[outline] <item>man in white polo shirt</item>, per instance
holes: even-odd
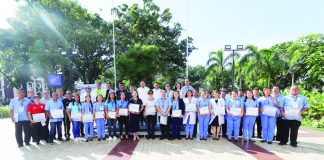
[[[138,88],[137,89],[138,95],[140,99],[141,99],[144,104],[146,100],[147,100],[148,96],[147,97],[149,89],[150,88],[146,87],[146,84],[144,80],[143,79],[140,83],[140,87]]]

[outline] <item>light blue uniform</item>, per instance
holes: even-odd
[[[29,99],[25,98],[24,98],[21,100],[17,99],[19,98],[15,98],[11,100],[9,105],[9,109],[13,111],[16,116],[15,117],[15,122],[25,121],[29,121],[29,119],[27,113],[28,105],[32,103]]]
[[[210,114],[206,115],[200,115],[198,116],[199,128],[199,135],[201,139],[207,139],[208,127],[208,126],[210,119]],[[210,100],[206,98],[204,101],[202,98],[199,98],[197,102],[197,106],[198,108],[205,107],[209,107],[209,108],[211,107]]]
[[[89,137],[92,138],[94,134],[94,126],[93,122],[82,122],[84,123],[84,127],[85,137],[87,141]],[[83,103],[82,106],[83,111],[84,109],[84,115],[87,114],[92,114],[93,112],[93,107],[92,105],[87,103]],[[90,134],[89,132],[90,129]]]
[[[117,103],[117,108],[128,108],[128,101],[126,100],[118,100]]]
[[[105,138],[105,119],[103,118],[96,118],[97,131],[97,135],[98,139],[103,138]],[[94,111],[97,112],[103,112],[104,114],[106,106],[105,105],[102,101],[102,103],[96,102],[98,103],[94,103],[93,108],[94,106]]]
[[[276,116],[268,116],[268,115],[261,114],[262,132],[262,139],[266,141],[271,142],[273,141],[275,129],[276,123],[276,117],[277,116],[279,115],[279,111],[277,108]],[[275,106],[273,97],[271,95],[267,100],[264,96],[260,98],[259,97],[260,107],[262,109],[267,106],[272,107],[278,108]]]
[[[194,88],[191,86],[183,86],[181,89],[180,98],[185,98],[185,95],[189,89],[190,90],[193,92],[194,92]]]
[[[70,102],[68,108],[71,112],[72,113],[81,113],[82,109],[82,105],[79,101],[79,103],[75,102],[71,102],[71,104]],[[81,123],[80,121],[76,121],[72,120],[73,127],[72,131],[73,129],[73,134],[75,139],[76,138],[80,137],[80,131],[81,133],[80,126],[81,128]]]
[[[46,105],[47,102],[53,99],[50,98],[46,99],[44,98],[42,98],[41,97],[40,102]]]
[[[64,107],[64,106],[62,102],[63,101],[57,100],[56,102],[53,100],[51,100],[47,102],[45,107],[45,111],[46,109],[51,115],[51,111],[56,110],[62,110],[63,113]],[[63,118],[53,118],[48,122],[62,122],[63,120]]]
[[[246,140],[251,140],[252,138],[254,125],[255,125],[256,116],[249,116],[245,115],[243,118],[243,133],[244,137],[242,137]],[[257,108],[258,108],[259,104],[260,103],[256,100],[252,100],[254,99],[250,100],[248,99],[244,102],[243,100],[244,108],[244,112],[246,112],[246,108],[250,107]]]
[[[227,115],[227,133],[228,139],[232,140],[232,133],[234,129],[234,139],[237,140],[238,140],[240,126],[241,118],[242,117],[236,116]],[[242,101],[238,99],[234,101],[234,100],[231,99],[226,102],[226,107],[230,112],[232,107],[241,108],[243,107],[243,105]]]
[[[156,103],[158,104],[156,104],[163,112],[167,112],[168,108],[168,107],[172,105],[171,100],[172,99],[165,97],[167,98],[159,98]],[[157,115],[160,116],[162,115],[159,111]],[[168,113],[167,116],[170,116],[170,113]]]
[[[301,111],[306,108],[310,108],[310,106],[306,97],[299,94],[297,96],[289,95],[284,97],[284,101],[283,106],[284,112],[288,109],[299,109],[297,110]],[[301,121],[302,119],[302,117],[300,116],[295,117],[297,116],[289,117],[289,116],[285,118],[282,119],[291,120],[296,120]]]
[[[112,119],[110,118],[107,120],[108,124],[108,133],[110,137],[115,136],[116,136],[116,119]],[[117,101],[106,101],[105,105],[106,103],[108,110],[108,112],[111,111],[115,112],[117,109]]]

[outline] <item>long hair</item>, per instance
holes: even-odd
[[[175,99],[174,94],[177,93],[178,93],[178,99],[180,99],[180,95],[179,91],[174,91],[172,96],[172,100],[174,100]]]
[[[80,100],[80,95],[79,94],[75,94],[74,97],[78,97],[79,98],[79,102],[78,100],[77,105],[79,104],[83,105],[82,104]],[[72,102],[72,105],[75,105],[76,102],[74,102],[76,101]]]
[[[188,92],[191,92],[191,96],[193,97],[193,92],[190,90],[188,90],[185,95],[185,98],[189,97],[187,96]]]
[[[252,90],[248,89],[247,91],[246,89],[246,95],[244,101],[245,103],[247,101],[248,97],[247,96],[247,92],[252,92],[252,98],[254,102],[255,100],[255,98],[254,98]]]

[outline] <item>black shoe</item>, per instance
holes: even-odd
[[[151,137],[146,137],[147,140],[151,139],[149,138]]]
[[[179,140],[181,140],[181,137],[176,138]]]
[[[62,141],[60,142],[65,141],[61,138],[58,138],[58,141]]]
[[[152,138],[154,141],[155,137],[154,136],[150,138]]]
[[[190,140],[193,140],[195,138],[191,137]]]
[[[86,142],[89,142],[89,140],[86,140]]]
[[[27,146],[29,146],[31,144],[28,142],[24,144]]]
[[[290,143],[291,146],[296,148],[297,146],[297,144]]]
[[[69,141],[71,139],[68,137],[67,136],[66,141]]]
[[[212,140],[216,140],[216,138],[212,138]]]
[[[159,140],[164,140],[165,138],[164,137],[160,137]]]
[[[54,142],[52,141],[48,142],[52,145],[54,145]]]
[[[279,144],[280,146],[287,145],[287,143],[280,142]]]
[[[200,140],[203,140],[203,138],[200,138]]]
[[[268,141],[268,144],[272,144],[272,142]]]
[[[25,145],[22,144],[18,145],[18,148],[20,148],[24,146]]]
[[[242,141],[246,143],[250,140],[245,139],[247,140]]]
[[[190,138],[187,137],[184,139],[188,140]]]
[[[263,143],[267,142],[267,140],[262,140],[259,142]]]
[[[41,143],[38,141],[35,143],[38,145]]]
[[[81,137],[85,137],[85,134],[83,133],[81,133]]]
[[[93,141],[92,137],[90,140],[91,141]]]
[[[101,139],[104,141],[107,139],[105,138]]]
[[[249,142],[255,143],[255,140],[252,139],[252,141],[250,138]]]
[[[217,138],[215,139],[218,141],[221,139]]]
[[[226,139],[231,142],[232,142],[232,139]]]
[[[235,142],[238,142],[238,139],[234,139]]]
[[[99,138],[98,141],[101,141],[101,138]]]
[[[207,141],[207,138],[204,138],[205,141]]]

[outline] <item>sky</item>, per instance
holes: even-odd
[[[269,1],[255,0],[153,0],[162,10],[168,7],[173,15],[172,22],[179,22],[184,29],[181,38],[186,38],[187,34],[194,39],[194,46],[198,48],[188,58],[189,66],[201,65],[205,66],[208,59],[208,54],[212,51],[223,49],[225,45],[232,45],[232,46],[253,44],[261,48],[266,48],[278,43],[296,39],[301,36],[313,33],[324,33],[324,0],[273,0]],[[80,5],[87,9],[92,13],[98,13],[107,21],[111,21],[112,17],[110,13],[112,6],[116,6],[125,3],[129,5],[136,3],[143,4],[142,0],[79,0]],[[14,16],[16,8],[15,0],[8,0],[5,4],[3,0],[0,3],[0,28],[7,28],[11,26],[5,21],[9,17]]]

